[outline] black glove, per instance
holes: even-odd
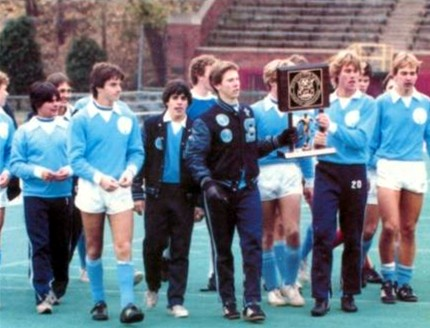
[[[222,187],[218,185],[215,181],[210,178],[204,178],[202,182],[202,188],[205,193],[206,197],[211,201],[216,201],[224,203],[228,203],[228,199],[226,194],[222,188]]]
[[[298,138],[297,131],[296,127],[291,127],[287,129],[286,129],[281,133],[277,136],[276,135],[277,143],[280,145],[278,146],[293,145],[297,142]]]

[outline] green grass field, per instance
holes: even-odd
[[[3,257],[0,269],[0,328],[24,328],[79,327],[83,328],[102,327],[121,327],[119,320],[119,296],[116,280],[116,268],[109,231],[106,232],[104,259],[105,279],[109,308],[110,320],[106,322],[95,322],[90,319],[89,310],[92,305],[88,284],[80,282],[78,278],[78,259],[74,259],[70,269],[71,280],[68,292],[61,305],[54,308],[54,313],[48,317],[36,314],[34,302],[34,294],[27,277],[28,268],[27,253],[27,239],[23,218],[22,205],[18,204],[7,208],[2,244]],[[331,312],[323,318],[312,318],[309,313],[313,304],[309,285],[304,286],[303,293],[307,302],[304,308],[274,308],[267,305],[265,292],[263,295],[263,307],[268,317],[263,325],[270,327],[306,327],[331,328],[337,325],[348,325],[348,327],[384,328],[393,327],[421,328],[430,327],[430,197],[427,195],[418,227],[418,241],[415,276],[412,283],[420,299],[418,303],[413,304],[399,303],[392,305],[383,305],[379,300],[379,285],[369,285],[357,299],[359,311],[353,314],[346,314],[340,310],[339,293],[339,261],[341,248],[336,249],[333,276],[334,295],[331,304]],[[132,326],[157,327],[232,327],[247,326],[251,324],[241,320],[230,322],[221,317],[221,306],[215,293],[203,293],[198,290],[207,283],[208,259],[209,247],[206,225],[202,222],[195,224],[190,259],[190,272],[185,304],[190,312],[190,317],[185,319],[175,319],[166,314],[166,285],[162,288],[158,305],[155,309],[145,311],[146,318],[143,323]],[[133,244],[135,266],[143,271],[141,255],[143,230],[142,218],[136,217],[135,235]],[[236,284],[238,300],[241,303],[241,261],[236,240],[235,244],[236,264]],[[144,281],[135,288],[138,305],[143,305]],[[307,208],[303,206],[302,231],[310,224],[310,215]],[[375,244],[370,253],[376,265],[380,262]]]

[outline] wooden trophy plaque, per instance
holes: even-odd
[[[330,80],[328,66],[327,64],[305,64],[307,65],[289,66],[281,67],[277,69],[278,99],[279,110],[288,113],[288,120],[289,126],[293,126],[293,112],[298,111],[302,111],[312,109],[318,109],[321,113],[324,108],[329,106]],[[335,152],[335,148],[310,148],[306,146],[300,149],[295,149],[294,145],[290,145],[290,151],[285,153],[281,151],[277,151],[279,155],[286,158],[296,158],[331,154]]]

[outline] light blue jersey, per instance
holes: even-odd
[[[22,179],[23,183],[23,195],[48,198],[55,198],[71,196],[72,190],[72,178],[70,177],[62,181],[46,181],[42,180],[38,173],[42,167],[55,172],[63,168],[69,167],[67,152],[67,128],[68,124],[61,116],[53,119],[42,119],[36,116],[29,121],[19,127],[15,134],[12,145],[11,161],[10,165],[12,174]]]
[[[187,116],[192,120],[194,120],[199,117],[206,112],[213,106],[216,104],[216,98],[214,95],[210,95],[207,97],[200,97],[196,95],[193,92],[192,97],[192,101],[190,105],[187,109]]]
[[[101,175],[106,175],[118,179],[128,167],[134,174],[141,168],[144,158],[144,153],[142,144],[140,128],[135,114],[127,107],[119,104],[115,102],[112,109],[110,118],[106,120],[93,100],[88,102],[86,106],[79,110],[72,118],[70,127],[68,147],[70,162],[75,175],[92,182],[98,183],[97,178]]]
[[[318,156],[318,160],[340,164],[367,164],[369,160],[369,146],[375,124],[376,110],[376,104],[373,98],[357,90],[348,101],[347,105],[342,105],[342,101],[334,92],[330,96],[330,107],[324,111],[329,117],[330,121],[330,125],[327,137],[327,147],[335,147],[336,153],[328,155]]]
[[[256,123],[257,133],[257,137],[259,140],[263,140],[269,137],[279,135],[284,129],[288,128],[288,114],[279,111],[277,103],[270,98],[270,96],[266,96],[266,97],[250,106],[253,109]],[[312,158],[310,157],[298,159],[290,159],[288,160],[278,155],[278,150],[285,152],[289,151],[288,147],[283,147],[276,150],[264,157],[259,159],[259,165],[268,165],[290,163],[297,163],[300,167],[303,175],[305,179],[312,179],[314,176],[314,167]],[[298,129],[299,139],[296,145],[298,147],[302,146],[306,140],[301,126],[297,126],[297,122],[295,122]]]
[[[385,93],[377,98],[377,108],[378,112],[374,135],[371,144],[371,152],[378,158],[402,161],[423,161],[423,143],[426,141],[427,151],[430,155],[430,98],[423,94],[415,90],[409,99],[402,98],[394,89]]]
[[[0,174],[5,171],[9,172],[10,170],[9,166],[10,158],[12,143],[13,136],[15,132],[15,128],[12,120],[4,111],[0,106],[0,155],[1,153],[0,160]]]

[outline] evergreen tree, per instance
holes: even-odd
[[[39,44],[35,41],[36,31],[32,18],[25,16],[20,17],[20,18],[8,21],[0,35],[0,69],[8,74],[10,78],[10,83],[9,90],[11,94],[24,94],[28,93],[29,86],[36,81],[44,80],[43,65],[41,58],[41,53]]]
[[[66,59],[66,71],[68,76],[71,80],[73,86],[76,91],[83,92],[89,91],[89,76],[92,68],[95,63],[107,60],[107,54],[93,39],[83,36],[73,40],[72,44]]]

